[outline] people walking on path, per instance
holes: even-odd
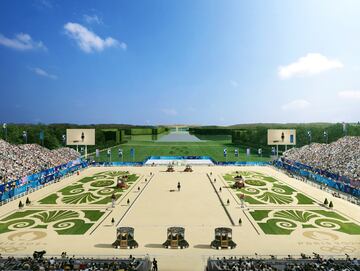
[[[152,262],[152,271],[158,271],[157,260],[154,258]]]
[[[111,197],[112,204],[112,208],[114,208],[115,207],[116,197],[114,193],[113,193]]]

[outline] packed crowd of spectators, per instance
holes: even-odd
[[[230,257],[228,258],[223,257],[222,259],[209,259],[206,270],[209,271],[359,271],[360,269],[359,261],[356,259],[323,259],[319,257],[315,259],[283,259],[279,260],[275,259],[265,259],[243,258]]]
[[[54,150],[50,150],[37,144],[32,144],[14,145],[0,139],[0,184],[10,181],[17,180],[21,178],[38,172],[42,170],[64,164],[80,157],[80,154],[73,149],[65,147]]]
[[[42,258],[38,259],[31,257],[18,258],[10,257],[2,258],[0,254],[0,270],[39,270],[37,271],[60,270],[101,270],[108,271],[112,270],[141,271],[148,271],[151,264],[146,258],[136,258],[131,256],[128,258],[120,259],[116,258],[110,259],[78,258],[74,257],[60,257]]]
[[[324,144],[314,143],[298,148],[293,148],[283,153],[283,158],[294,161],[319,169],[334,173],[340,176],[344,176],[354,180],[360,180],[360,137],[351,136],[347,136],[329,144]]]

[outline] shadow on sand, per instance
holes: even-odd
[[[193,248],[200,249],[211,249],[210,245],[206,244],[199,244],[192,247],[195,247]]]
[[[98,248],[113,248],[111,244],[96,244],[95,247]]]
[[[163,248],[162,244],[146,244],[145,247],[148,248]]]

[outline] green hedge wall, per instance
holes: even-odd
[[[325,130],[328,134],[328,141],[329,143],[337,140],[345,135],[343,131],[343,125],[340,123],[336,124],[320,125],[304,124],[300,124],[290,125],[286,127],[283,125],[271,125],[271,127],[263,126],[252,127],[240,129],[236,129],[232,130],[232,142],[235,144],[239,144],[253,146],[256,144],[259,146],[267,146],[267,130],[271,128],[272,129],[289,129],[291,128],[296,129],[296,137],[297,147],[309,144],[309,140],[307,132],[311,130],[312,138],[312,142],[325,143],[326,139],[323,133]],[[360,124],[347,124],[347,135],[352,136],[360,136]]]

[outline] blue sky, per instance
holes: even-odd
[[[44,122],[159,124],[185,123],[192,124],[215,124],[222,125],[259,122],[311,122],[324,121],[337,122],[360,121],[360,19],[360,1],[272,1],[168,0],[138,1],[12,0],[2,0],[0,6],[0,122]]]

